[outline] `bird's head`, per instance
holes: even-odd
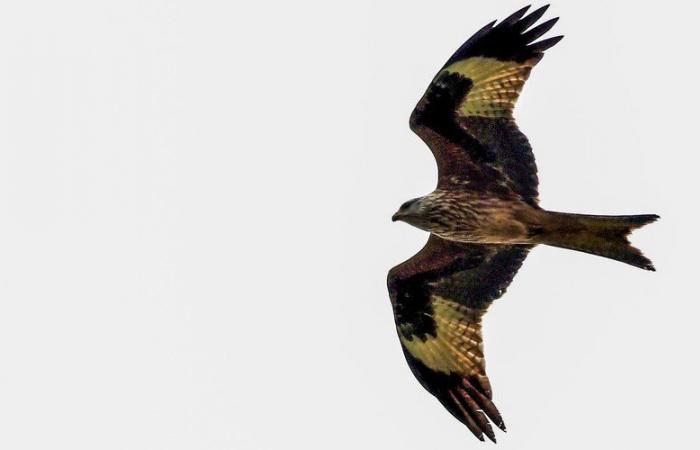
[[[427,196],[412,199],[405,202],[401,205],[399,209],[392,217],[392,221],[402,221],[421,229],[428,230],[430,229],[430,222],[429,218],[430,206]]]

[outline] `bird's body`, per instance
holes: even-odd
[[[532,236],[528,236],[528,229],[536,220],[538,209],[518,199],[507,199],[485,195],[469,190],[468,183],[456,181],[455,189],[438,189],[420,199],[422,203],[430,204],[430,212],[426,213],[429,222],[415,225],[447,240],[466,243],[503,244],[526,244],[532,242]],[[403,219],[410,223],[412,218]]]
[[[548,8],[543,7],[526,16],[524,7],[495,26],[493,22],[484,27],[462,45],[437,74],[411,115],[410,127],[430,148],[438,164],[438,185],[431,194],[405,202],[393,217],[431,233],[426,245],[419,253],[389,271],[388,286],[401,345],[409,365],[421,384],[481,440],[485,435],[495,441],[490,422],[505,430],[501,416],[491,399],[492,393],[485,369],[481,332],[481,319],[491,302],[502,295],[532,247],[541,244],[581,251],[606,257],[652,271],[653,264],[628,242],[627,236],[631,231],[657,219],[656,215],[610,216],[584,215],[546,211],[539,206],[537,169],[528,140],[515,123],[512,112],[520,92],[532,69],[543,57],[544,51],[556,44],[562,36],[536,41],[557,22],[553,19],[533,27]]]

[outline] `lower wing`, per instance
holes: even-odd
[[[530,250],[529,246],[463,244],[447,241],[432,234],[425,247],[410,259],[389,271],[388,285],[394,311],[396,325],[406,359],[414,374],[423,386],[440,401],[447,410],[471,430],[482,441],[485,435],[495,442],[495,436],[490,421],[505,431],[505,425],[492,399],[492,391],[486,374],[481,333],[481,319],[491,302],[503,294]]]

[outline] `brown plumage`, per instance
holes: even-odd
[[[410,367],[423,386],[480,439],[496,440],[490,422],[505,430],[500,414],[492,401],[492,391],[486,374],[481,336],[481,318],[491,302],[503,294],[532,246],[542,244],[581,251],[617,260],[648,270],[654,270],[653,264],[628,242],[627,236],[631,231],[657,219],[657,215],[615,216],[581,215],[546,211],[538,206],[537,171],[530,145],[515,123],[511,113],[520,92],[532,69],[543,58],[543,52],[557,43],[561,36],[536,41],[557,22],[555,18],[533,27],[546,10],[546,6],[524,16],[528,8],[523,8],[496,25],[494,21],[479,31],[457,50],[435,77],[411,115],[410,127],[429,146],[438,164],[438,187],[431,194],[405,202],[393,217],[430,232],[428,243],[418,254],[389,271],[388,284],[401,344]]]

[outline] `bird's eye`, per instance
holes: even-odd
[[[410,207],[415,201],[416,200],[410,200],[403,203],[400,208],[402,210],[404,210]]]

